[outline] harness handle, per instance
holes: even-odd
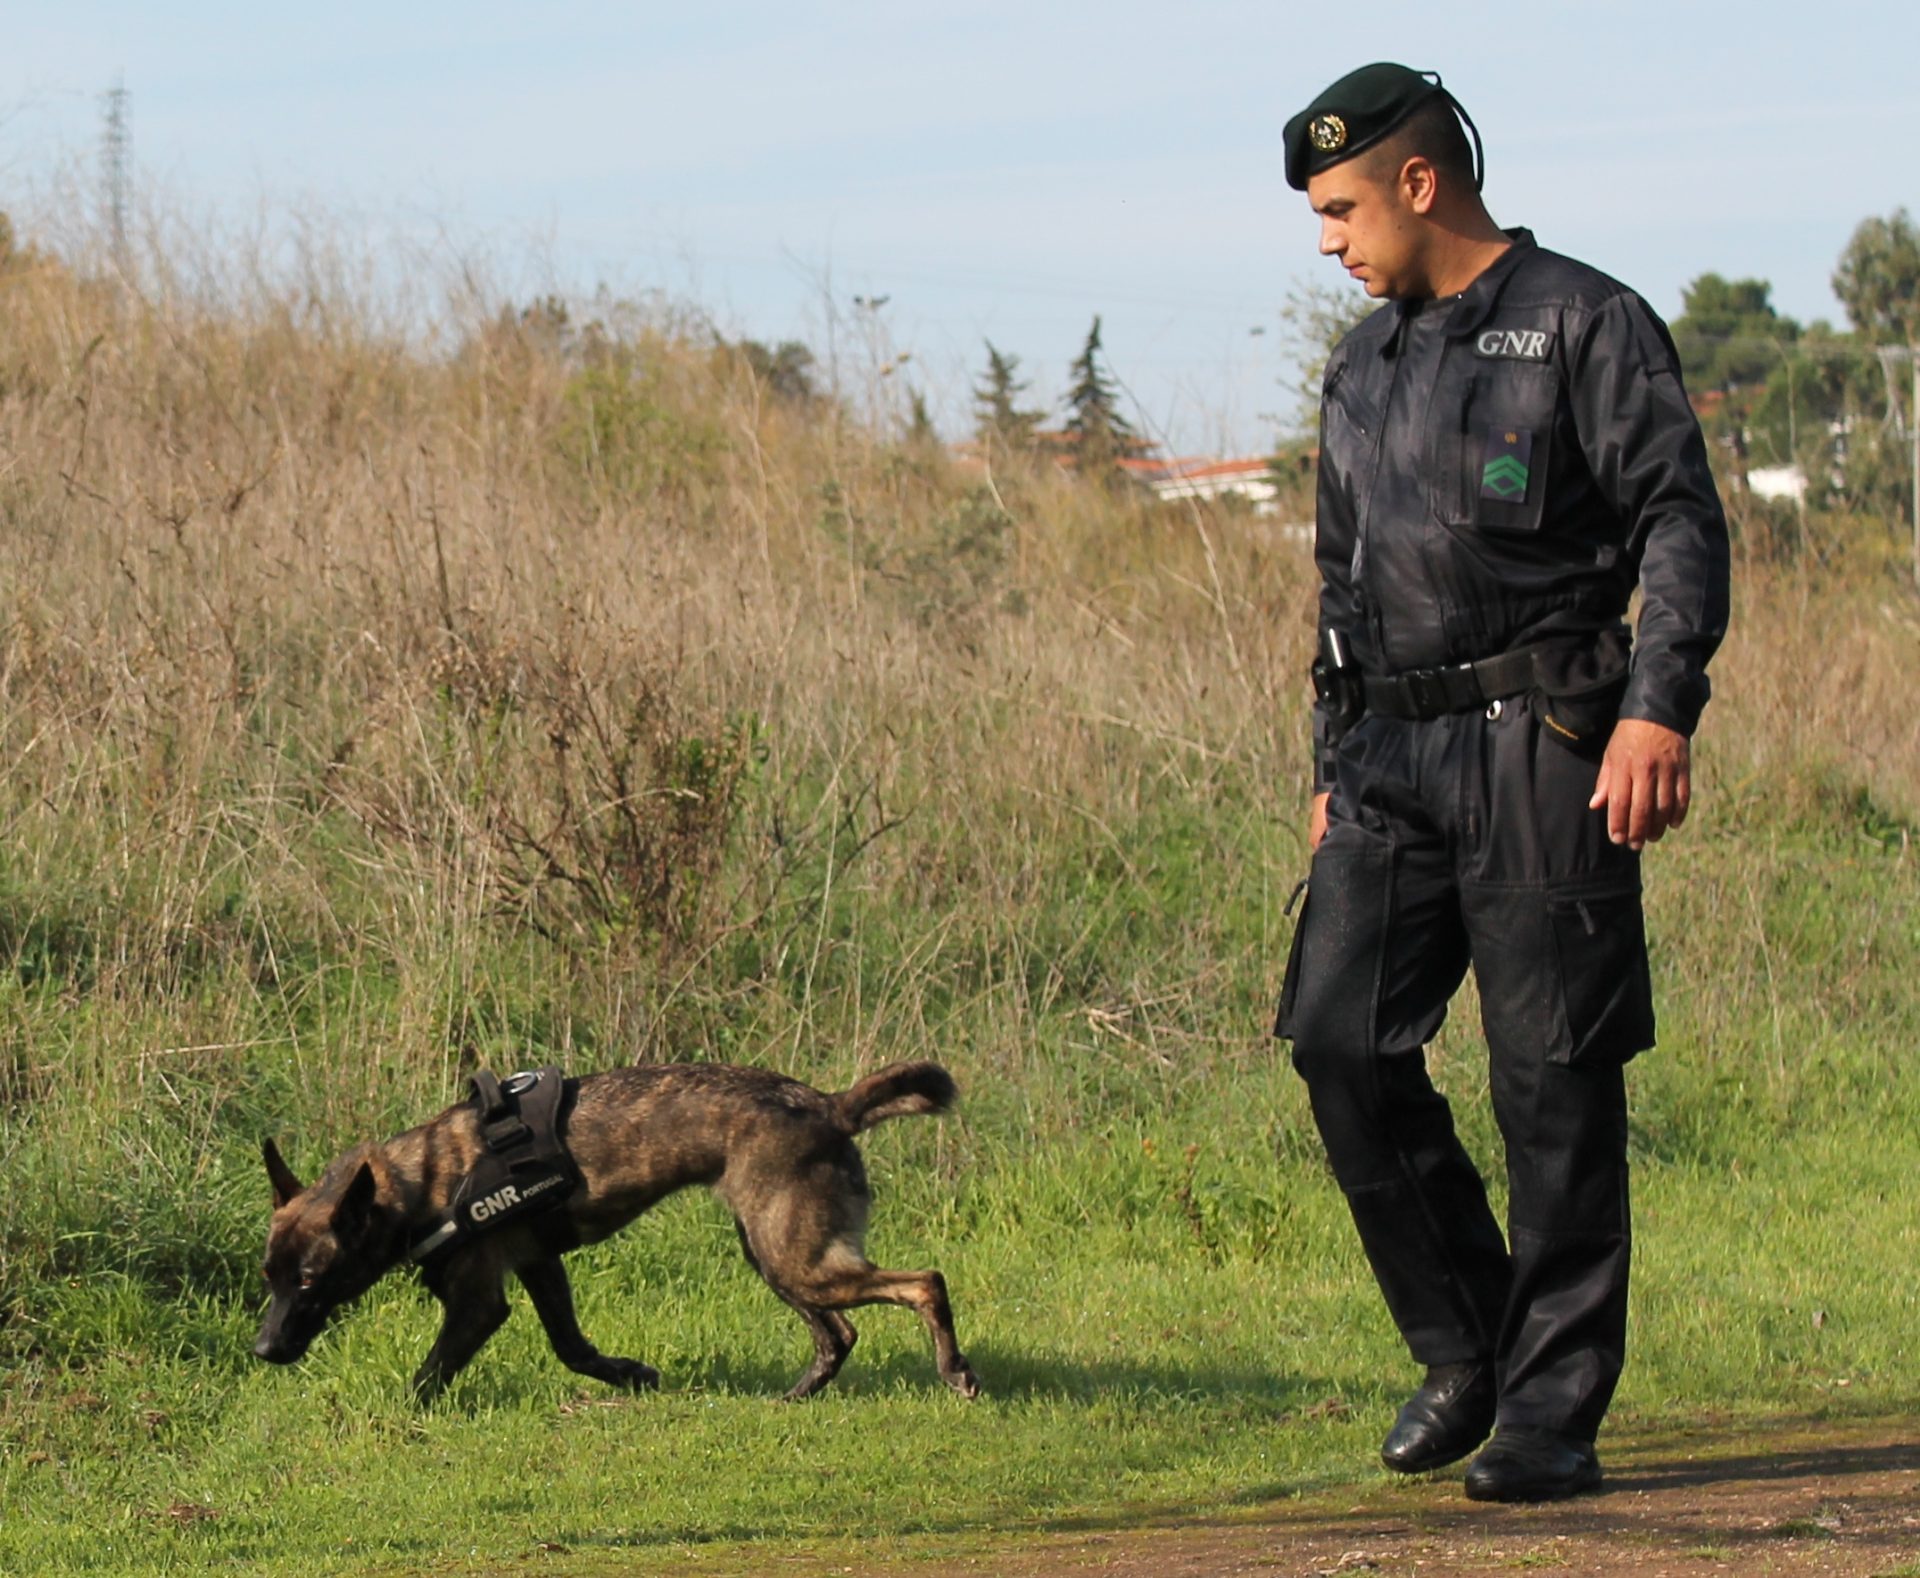
[[[488,1070],[478,1070],[469,1076],[469,1082],[473,1090],[476,1109],[483,1125],[502,1116],[507,1112],[507,1101],[497,1078]]]
[[[470,1076],[483,1139],[488,1150],[497,1153],[513,1148],[531,1137],[531,1131],[512,1107],[497,1078],[490,1071],[478,1070]]]

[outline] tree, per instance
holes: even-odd
[[[1831,283],[1861,339],[1873,346],[1920,346],[1920,233],[1904,207],[1886,218],[1868,218],[1857,227],[1839,261]],[[1902,394],[1907,370],[1884,356],[1880,360],[1888,422],[1901,437],[1919,413],[1904,412]]]
[[[1145,448],[1118,408],[1118,392],[1110,374],[1101,365],[1101,317],[1096,314],[1081,354],[1070,366],[1071,384],[1067,394],[1068,415],[1064,427],[1073,464],[1083,474],[1110,479],[1118,474],[1118,461]]]
[[[1832,275],[1832,286],[1857,331],[1871,343],[1912,346],[1920,342],[1920,230],[1903,207],[1887,218],[1867,218],[1855,230]]]
[[[929,409],[924,391],[914,388],[909,390],[909,408],[904,439],[909,448],[923,452],[937,452],[940,447],[938,431]]]
[[[1920,340],[1920,229],[1903,209],[1886,218],[1868,218],[1857,227],[1836,265],[1832,283],[1854,326],[1851,334],[1819,321],[1803,328],[1774,310],[1766,281],[1702,275],[1688,287],[1671,329],[1691,393],[1718,396],[1701,418],[1704,429],[1730,451],[1741,477],[1751,465],[1799,464],[1809,482],[1812,503],[1897,520],[1904,513],[1911,487],[1911,460],[1905,416],[1906,368],[1879,353]]]
[[[737,349],[754,375],[775,399],[799,407],[809,407],[820,397],[814,379],[816,360],[811,350],[802,342],[786,340],[771,348],[757,340],[748,339],[739,342]]]
[[[1771,283],[1757,278],[1729,279],[1715,272],[1696,277],[1682,292],[1682,314],[1669,325],[1687,387],[1702,413],[1702,425],[1710,439],[1730,452],[1737,477],[1744,487],[1748,464],[1781,464],[1796,460],[1797,418],[1802,402],[1794,380],[1801,326],[1778,313],[1771,301]]]
[[[1023,452],[1032,448],[1036,431],[1045,414],[1039,410],[1021,410],[1017,400],[1031,385],[1017,378],[1019,358],[1000,352],[990,340],[985,341],[989,361],[982,381],[974,385],[975,427],[976,438],[991,454],[997,450]]]
[[[1770,301],[1771,283],[1755,278],[1730,280],[1714,272],[1698,276],[1682,293],[1683,314],[1670,325],[1688,389],[1696,395],[1715,390],[1730,397],[1766,384],[1801,333],[1798,323],[1779,314]]]
[[[1342,339],[1380,305],[1362,293],[1314,279],[1297,279],[1280,310],[1284,348],[1299,370],[1298,380],[1281,382],[1296,399],[1291,424],[1298,435],[1310,438],[1317,433],[1322,385],[1327,362]]]

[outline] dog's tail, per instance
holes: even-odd
[[[889,1118],[944,1111],[957,1099],[957,1088],[951,1076],[938,1064],[923,1061],[892,1064],[857,1082],[853,1087],[830,1097],[839,1123],[850,1134],[861,1132]]]

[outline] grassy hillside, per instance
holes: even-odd
[[[0,282],[0,1246],[0,1567],[106,1572],[242,1560],[303,1572],[504,1560],[558,1544],[581,1569],[714,1541],[945,1531],[1262,1497],[1362,1474],[1409,1373],[1370,1287],[1293,1077],[1266,1032],[1302,869],[1311,565],[1302,544],[1248,516],[1155,510],[1045,469],[971,470],[792,386],[764,358],[666,314],[444,311],[424,330],[316,265],[166,279],[140,299],[40,255],[15,253]],[[1696,818],[1648,861],[1664,1044],[1633,1069],[1642,1254],[1623,1424],[1714,1410],[1762,1416],[1920,1403],[1920,1242],[1916,862],[1920,609],[1881,522],[1741,520],[1735,618],[1698,754]],[[272,1132],[300,1169],[436,1109],[470,1067],[716,1057],[774,1065],[831,1087],[894,1057],[943,1060],[965,1092],[957,1119],[890,1126],[870,1139],[881,1260],[943,1266],[990,1397],[970,1408],[937,1390],[914,1323],[879,1311],[835,1392],[798,1410],[769,1401],[801,1368],[805,1334],[741,1266],[718,1207],[684,1199],[586,1258],[576,1279],[588,1334],[663,1368],[663,1396],[616,1403],[558,1369],[524,1308],[438,1410],[417,1416],[402,1384],[433,1329],[427,1301],[396,1278],[288,1372],[249,1359],[267,1195],[257,1142]],[[1495,1157],[1473,1013],[1458,1013],[1433,1053],[1479,1155]]]

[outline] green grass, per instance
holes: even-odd
[[[131,1242],[88,1241],[95,1268],[41,1288],[16,1314],[0,1473],[0,1568],[47,1573],[166,1571],[239,1563],[263,1572],[314,1573],[508,1566],[538,1556],[545,1571],[647,1570],[744,1543],[837,1550],[850,1535],[961,1549],[991,1533],[1239,1507],[1377,1477],[1371,1452],[1411,1374],[1370,1289],[1335,1189],[1305,1151],[1302,1103],[1289,1073],[1261,1046],[1231,1071],[1150,1118],[1131,1101],[1101,1120],[1026,1130],[1017,1092],[981,1086],[960,1123],[891,1125],[867,1142],[880,1199],[872,1247],[883,1263],[942,1265],[953,1285],[962,1337],[989,1390],[970,1406],[938,1387],[919,1325],[902,1312],[867,1311],[860,1346],[839,1383],[805,1406],[774,1401],[804,1361],[803,1330],[740,1263],[726,1214],[705,1197],[681,1197],[574,1263],[583,1326],[604,1346],[660,1365],[664,1391],[630,1400],[579,1383],[553,1361],[525,1304],[440,1405],[421,1413],[406,1402],[406,1378],[434,1331],[435,1307],[404,1278],[391,1279],[288,1371],[246,1357],[258,1303],[243,1283],[195,1293],[194,1277],[99,1269],[140,1262]],[[1830,1120],[1784,1144],[1751,1143],[1739,1166],[1642,1161],[1634,1355],[1615,1415],[1619,1428],[1695,1415],[1896,1411],[1916,1403],[1914,1282],[1885,1270],[1916,1263],[1915,1218],[1905,1181],[1914,1114],[1910,1096],[1868,1119]],[[258,1162],[233,1135],[190,1211],[215,1249],[244,1265],[264,1223]],[[1649,1059],[1635,1082],[1656,1087],[1682,1075]]]
[[[860,1346],[837,1385],[802,1407],[775,1401],[804,1361],[804,1332],[740,1262],[727,1216],[705,1196],[680,1197],[574,1263],[583,1326],[606,1350],[642,1356],[665,1372],[659,1396],[615,1398],[559,1369],[525,1306],[435,1409],[412,1408],[405,1380],[433,1335],[435,1306],[403,1275],[390,1279],[289,1371],[250,1360],[266,1193],[256,1136],[275,1129],[305,1170],[342,1140],[419,1116],[419,1070],[328,1089],[404,998],[397,979],[364,961],[330,986],[325,958],[251,1002],[232,1051],[128,1060],[106,1048],[160,1041],[165,1015],[64,986],[52,966],[0,975],[13,1022],[62,1040],[73,1077],[0,1118],[7,1193],[7,1391],[0,1408],[0,1568],[51,1574],[183,1570],[237,1563],[262,1572],[323,1573],[540,1563],[555,1572],[660,1566],[742,1545],[838,1549],[850,1537],[964,1549],[989,1534],[1233,1508],[1379,1477],[1371,1455],[1412,1373],[1380,1309],[1284,1055],[1263,1033],[1280,860],[1229,862],[1224,894],[1198,892],[1194,843],[1256,824],[1167,825],[1156,812],[1097,883],[1062,864],[1025,911],[939,931],[882,892],[846,896],[803,992],[777,974],[742,1006],[706,1005],[745,1039],[777,1047],[859,1016],[874,1043],[944,1056],[962,1080],[966,1105],[952,1121],[891,1124],[867,1142],[879,1201],[871,1247],[882,1263],[942,1266],[987,1396],[969,1406],[938,1387],[919,1325],[901,1311],[867,1311]],[[1654,925],[1665,936],[1666,1044],[1633,1067],[1638,1239],[1632,1358],[1614,1415],[1620,1429],[1694,1417],[1894,1412],[1920,1403],[1920,1298],[1906,1268],[1920,1262],[1910,1179],[1920,1152],[1920,1097],[1889,1075],[1914,1018],[1897,937],[1912,928],[1913,867],[1894,851],[1851,849],[1844,828],[1775,846],[1763,868],[1710,826],[1655,879]],[[500,1050],[548,1053],[560,1024],[536,950],[498,953],[488,987],[463,1009]],[[1692,969],[1737,970],[1738,928],[1697,935],[1736,893],[1793,940],[1743,1011],[1684,984]],[[1469,1144],[1490,1167],[1495,1154],[1469,1000],[1435,1049]],[[1202,976],[1215,960],[1217,989],[1155,1003],[1149,983]],[[1879,1015],[1841,1024],[1834,1010],[1843,988]]]
[[[44,256],[3,281],[0,526],[0,1343],[0,1569],[35,1573],[619,1570],[976,1548],[997,1531],[1109,1527],[1377,1481],[1375,1448],[1413,1375],[1380,1307],[1270,1020],[1303,850],[1312,560],[1258,520],[1153,509],[1039,466],[979,477],[764,382],[730,349],[676,325],[544,335],[541,315],[488,309],[413,344],[325,268],[170,281],[145,302]],[[1697,757],[1694,820],[1648,860],[1662,1045],[1631,1070],[1638,1235],[1632,1355],[1613,1421],[1623,1435],[1693,1421],[1896,1415],[1917,1407],[1920,916],[1911,684],[1920,632],[1909,588],[1876,557],[1768,564],[1740,538],[1740,601]],[[577,1264],[588,1334],[662,1367],[660,1396],[611,1399],[558,1368],[524,1307],[438,1407],[416,1412],[405,1384],[435,1325],[429,1301],[396,1276],[287,1371],[251,1361],[267,1194],[257,1143],[272,1133],[299,1170],[435,1111],[473,1065],[595,1068],[647,1057],[731,1058],[839,1085],[889,1059],[932,1056],[955,1071],[964,1105],[951,1121],[891,1124],[870,1140],[878,1259],[945,1269],[988,1396],[968,1406],[940,1389],[912,1318],[871,1311],[843,1379],[804,1407],[776,1403],[806,1357],[802,1328],[748,1273],[713,1202],[679,1199]],[[1491,1171],[1497,1148],[1470,988],[1431,1053],[1469,1146]],[[1883,523],[1821,521],[1877,543]]]
[[[1332,1191],[1307,1168],[1275,1165],[1251,1128],[1211,1135],[1200,1175],[1279,1186],[1294,1195],[1285,1245],[1259,1257],[1211,1254],[1174,1199],[1109,1136],[1051,1155],[1038,1180],[1009,1172],[972,1180],[967,1195],[1019,1192],[1021,1211],[989,1203],[973,1229],[935,1233],[936,1190],[904,1173],[932,1149],[900,1135],[872,1142],[883,1194],[875,1250],[898,1263],[938,1259],[951,1277],[964,1339],[989,1391],[969,1406],[937,1387],[919,1327],[901,1312],[868,1312],[861,1345],[837,1386],[803,1407],[775,1402],[805,1356],[802,1330],[739,1263],[725,1215],[704,1199],[674,1202],[616,1242],[577,1258],[582,1324],[610,1350],[644,1355],[666,1372],[662,1394],[627,1400],[581,1385],[554,1363],[524,1306],[443,1403],[421,1414],[405,1402],[405,1378],[434,1329],[432,1304],[402,1281],[385,1286],[290,1371],[250,1364],[251,1312],[238,1301],[160,1300],[124,1279],[77,1279],[49,1297],[42,1327],[90,1334],[84,1364],[25,1363],[0,1416],[7,1446],[0,1562],[22,1572],[111,1572],[230,1562],[293,1574],[465,1558],[507,1564],[547,1544],[665,1562],[691,1546],[836,1541],[851,1532],[974,1539],[986,1532],[1224,1509],[1375,1477],[1370,1455],[1409,1372],[1371,1298]],[[1816,1273],[1802,1262],[1808,1243],[1861,1244],[1895,1228],[1893,1209],[1863,1221],[1804,1197],[1816,1182],[1787,1167],[1738,1200],[1713,1179],[1658,1168],[1645,1180],[1635,1362],[1617,1412],[1622,1426],[1692,1411],[1895,1410],[1915,1397],[1898,1332],[1913,1326],[1913,1292],[1843,1253]],[[1707,1274],[1708,1250],[1749,1235],[1756,1207],[1791,1213],[1801,1232],[1756,1240],[1738,1263]],[[1819,1329],[1780,1308],[1804,1297],[1846,1309]]]

